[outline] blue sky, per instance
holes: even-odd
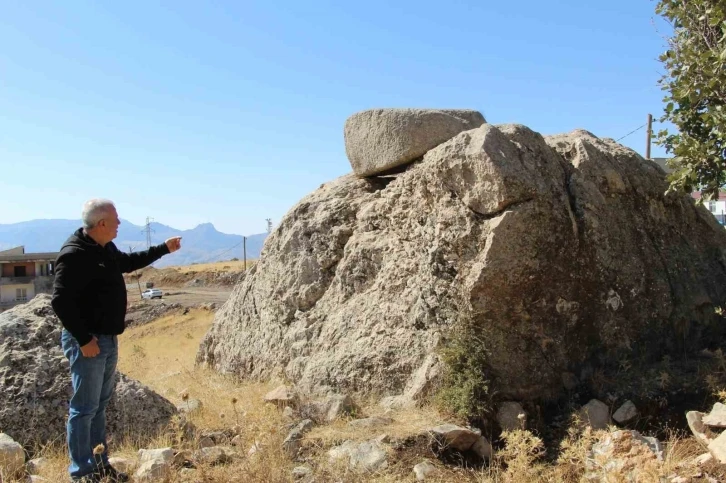
[[[654,13],[655,0],[543,1],[355,2],[243,2],[239,1],[99,2],[68,0],[61,2],[0,2],[0,207],[0,224],[40,218],[76,218],[83,200],[93,197],[113,198],[122,217],[141,225],[146,216],[183,230],[209,221],[226,233],[248,234],[265,232],[265,217],[278,222],[291,206],[322,183],[351,171],[343,145],[343,123],[352,112],[375,107],[478,108],[491,123],[519,122],[547,135],[583,127],[599,136],[619,138],[644,123],[648,112],[660,116],[663,93],[656,83],[662,70],[656,57],[665,49],[664,27]],[[642,129],[621,142],[643,153],[646,135]],[[665,155],[655,146],[653,155]]]

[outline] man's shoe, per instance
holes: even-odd
[[[122,483],[130,481],[128,474],[118,471],[110,465],[100,468],[96,474],[100,479],[97,481],[102,481],[110,483]]]

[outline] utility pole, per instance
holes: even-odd
[[[139,291],[140,298],[144,299],[143,298],[142,295],[142,291],[140,285],[140,274],[139,276],[135,270],[134,272],[135,277],[136,275],[138,289]],[[129,246],[128,249],[130,255],[133,251],[133,247]]]
[[[653,119],[652,114],[648,114],[647,121],[647,133],[646,148],[646,152],[645,159],[651,159],[651,150],[652,128],[652,123]]]
[[[246,247],[246,241],[247,237],[245,236],[243,236],[243,250],[244,268],[245,272],[247,269]]]
[[[142,230],[142,233],[146,233],[146,235],[147,249],[151,247],[151,235],[154,231],[155,230],[151,229],[150,224],[153,220],[153,218],[147,216],[146,218],[146,222],[144,230]]]

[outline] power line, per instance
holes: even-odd
[[[245,238],[247,237],[243,237],[243,240],[233,246],[222,252],[214,255],[211,257],[205,260],[195,263],[206,263],[216,258],[217,258],[226,253],[241,245],[246,241]]]
[[[646,127],[647,123],[645,124],[644,124],[634,130],[623,136],[617,139],[616,142],[618,142],[623,139],[629,136],[643,128]]]

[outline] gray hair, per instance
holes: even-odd
[[[90,229],[96,226],[112,208],[115,208],[113,202],[107,199],[92,199],[84,203],[81,216],[84,229]]]

